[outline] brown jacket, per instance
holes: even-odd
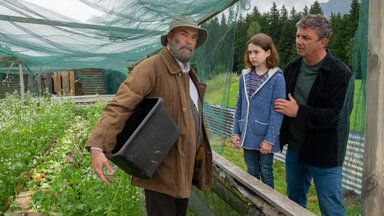
[[[194,121],[190,106],[189,81],[188,74],[183,73],[179,65],[165,46],[159,54],[144,60],[136,66],[128,77],[121,85],[112,102],[107,105],[103,110],[103,114],[94,128],[92,133],[86,145],[88,148],[92,146],[101,148],[108,152],[112,151],[116,142],[116,136],[122,129],[126,121],[132,113],[137,104],[146,96],[155,96],[164,98],[163,105],[180,129],[181,134],[176,143],[172,148],[151,178],[147,180],[136,177],[133,177],[132,184],[136,186],[170,195],[179,198],[186,198],[190,197],[191,186],[192,182],[201,189],[207,189],[211,187],[212,183],[212,154],[207,135],[207,131],[203,120],[203,141],[197,155],[196,152],[196,139]],[[202,102],[207,84],[198,82],[195,72],[191,69],[190,75],[198,90],[199,94],[199,98]],[[197,158],[198,163],[194,163]]]

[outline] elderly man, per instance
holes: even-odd
[[[322,215],[346,215],[342,200],[342,166],[346,149],[345,143],[337,138],[337,126],[339,121],[338,117],[343,107],[347,88],[352,74],[350,70],[345,64],[334,57],[326,48],[331,32],[331,24],[323,15],[309,15],[302,18],[297,24],[296,45],[297,53],[300,57],[290,62],[284,71],[288,100],[279,99],[275,100],[274,107],[276,111],[285,115],[280,133],[281,147],[288,143],[288,150],[286,156],[286,171],[287,193],[288,197],[302,206],[307,208],[307,194],[313,178]]]
[[[103,168],[107,167],[110,172],[115,172],[102,151],[110,152],[114,149],[117,134],[121,131],[126,121],[132,113],[135,107],[147,96],[154,96],[163,98],[163,105],[180,129],[182,134],[150,179],[142,179],[134,176],[131,184],[145,189],[146,206],[148,215],[186,215],[192,183],[201,189],[210,188],[212,183],[212,155],[202,114],[203,110],[202,104],[206,85],[198,81],[197,75],[190,66],[188,62],[192,57],[196,49],[204,43],[207,37],[207,31],[199,27],[197,23],[191,16],[178,16],[173,19],[169,27],[169,32],[161,37],[161,44],[164,46],[160,53],[144,60],[136,66],[128,77],[121,85],[112,102],[104,108],[102,116],[96,125],[86,145],[91,152],[94,171],[104,183],[110,185],[109,178],[113,178],[113,175],[103,175]]]

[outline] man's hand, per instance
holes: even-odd
[[[260,145],[260,153],[264,154],[268,154],[271,153],[272,146],[273,145],[265,141],[263,141]]]
[[[299,107],[296,101],[292,96],[290,92],[288,95],[289,100],[281,99],[276,99],[274,102],[274,107],[275,111],[283,114],[289,117],[296,117],[297,112],[299,108]]]
[[[106,166],[110,173],[115,173],[115,172],[108,160],[103,152],[99,151],[100,150],[93,149],[91,152],[92,162],[93,170],[99,177],[103,182],[110,186],[112,184],[106,179],[110,179],[116,177],[113,175],[104,175],[103,170],[104,166],[105,168]]]
[[[233,143],[235,148],[238,149],[240,149],[239,142],[240,144],[240,136],[236,134],[234,134],[232,140]]]

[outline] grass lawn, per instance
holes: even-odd
[[[237,97],[236,97],[238,90],[238,75],[234,74],[230,74],[226,75],[222,74],[217,76],[213,79],[207,81],[206,100],[210,103],[216,104],[232,108],[234,108],[236,104]]]

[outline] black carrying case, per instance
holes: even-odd
[[[164,158],[171,148],[176,142],[181,133],[179,128],[162,105],[163,99],[159,97],[145,97],[142,102],[138,104],[134,112],[127,121],[121,133],[117,136],[117,140],[115,148],[111,154],[106,153],[107,158],[109,159],[128,174],[142,178],[147,179],[151,177]]]

